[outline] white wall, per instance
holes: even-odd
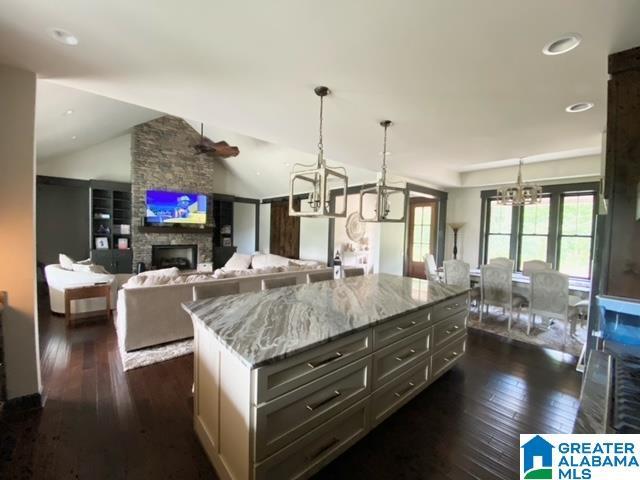
[[[327,262],[329,222],[328,219],[320,218],[308,218],[302,217],[300,220],[300,258],[307,260],[315,260],[323,262]]]
[[[271,203],[260,204],[259,234],[259,251],[265,253],[269,253],[270,247],[270,221]]]
[[[251,254],[256,251],[255,242],[255,222],[256,208],[254,204],[248,203],[234,202],[233,207],[233,233],[234,245],[237,246],[237,252],[245,254]]]
[[[35,74],[10,67],[0,66],[0,108],[4,122],[0,130],[0,289],[8,293],[8,307],[3,314],[3,325],[7,388],[7,394],[10,399],[40,392],[40,382],[35,281],[35,217],[34,212],[35,182],[34,129],[36,82]]]
[[[39,160],[37,164],[37,174],[41,175],[88,180],[92,179],[131,182],[131,134],[127,133],[80,151],[66,155]]]
[[[377,273],[379,269],[380,239],[380,223],[365,222],[366,232],[364,242],[357,244],[347,237],[346,229],[347,219],[352,213],[357,213],[359,208],[359,194],[352,194],[347,196],[347,218],[335,218],[334,239],[334,250],[343,250],[345,246],[349,245],[352,249],[364,251],[368,251],[367,257],[367,264],[369,271]],[[372,196],[365,196],[365,213],[374,207],[375,202]],[[344,197],[341,195],[336,198],[336,208],[340,210],[343,206]],[[352,265],[349,257],[349,253],[345,253],[343,260],[345,265]],[[365,244],[367,248],[363,248]]]
[[[404,265],[404,253],[405,231],[406,220],[405,223],[384,223],[380,224],[380,241],[379,264],[379,272],[399,275],[403,275]],[[391,208],[396,212],[403,200],[401,196],[390,196]]]

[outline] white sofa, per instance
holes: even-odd
[[[274,278],[295,275],[297,284],[306,283],[306,273],[332,269],[326,267],[316,268],[303,268],[299,267],[294,270],[274,273],[254,274],[246,274],[230,278],[215,278],[210,275],[211,280],[198,279],[196,283],[175,283],[153,286],[125,286],[118,293],[116,323],[118,340],[123,348],[128,351],[192,337],[193,329],[191,318],[182,310],[181,303],[192,301],[192,288],[195,284],[199,285],[216,284],[239,281],[240,293],[256,291],[261,290],[261,281],[266,278]]]
[[[132,276],[129,274],[119,274],[115,275],[106,273],[98,273],[90,271],[75,271],[63,268],[58,264],[52,264],[45,267],[45,275],[48,286],[50,299],[50,308],[54,313],[65,314],[64,293],[66,288],[92,285],[103,282],[108,282],[111,286],[111,302],[112,308],[115,308],[118,288]],[[105,307],[105,301],[102,297],[93,299],[79,300],[72,301],[70,305],[71,313],[76,314],[104,311]]]

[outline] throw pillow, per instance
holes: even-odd
[[[225,271],[238,270],[245,270],[249,268],[251,264],[252,258],[250,255],[235,253],[232,256],[223,267]]]
[[[73,264],[75,263],[73,259],[66,255],[61,253],[60,255],[59,253],[59,261],[60,267],[66,270],[72,270],[73,268]]]
[[[180,270],[176,267],[169,268],[156,270],[151,270],[140,273],[138,276],[149,277],[161,276],[174,277],[178,276],[180,274]]]
[[[289,259],[285,257],[273,254],[256,254],[252,257],[251,262],[252,268],[278,267],[283,266],[287,266],[289,263]]]

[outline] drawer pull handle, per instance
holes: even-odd
[[[452,329],[444,331],[446,332],[444,333],[448,335],[460,329],[460,326],[457,325],[452,328]]]
[[[407,324],[402,326],[398,326],[395,328],[399,331],[401,331],[412,327],[416,325],[416,321],[412,321]]]
[[[316,368],[336,360],[342,357],[344,355],[340,352],[338,351],[331,356],[316,362],[308,362],[307,365],[311,368]]]
[[[340,442],[340,439],[334,437],[331,441],[326,444],[318,449],[313,455],[310,455],[306,457],[307,461],[311,461],[317,458],[323,454],[325,452],[333,447],[338,443]]]
[[[461,305],[459,303],[455,303],[455,304],[450,305],[446,307],[446,310],[452,310],[457,308]]]
[[[307,403],[306,407],[309,411],[313,411],[330,402],[341,396],[341,392],[338,390],[334,390],[334,392],[328,397],[316,403],[311,405]]]
[[[417,352],[413,349],[410,349],[407,353],[401,356],[397,356],[396,355],[395,360],[399,361],[403,361],[409,358],[415,354]]]
[[[447,357],[443,357],[445,358],[443,360],[447,363],[451,362],[453,360]],[[451,353],[451,356],[455,358],[456,357],[458,356],[458,352],[455,352],[455,351]]]
[[[407,388],[400,392],[395,392],[394,394],[397,398],[401,398],[402,397],[411,391],[412,391],[415,386],[416,385],[412,382],[409,382]]]

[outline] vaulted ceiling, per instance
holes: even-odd
[[[311,2],[306,0],[254,1],[247,0],[159,2],[151,0],[92,2],[80,0],[4,0],[0,12],[0,62],[24,67],[58,83],[192,119],[302,151],[313,152],[317,141],[317,101],[312,87],[325,83],[334,93],[326,100],[326,154],[333,160],[375,169],[381,148],[380,119],[389,118],[396,122],[390,131],[391,169],[395,173],[445,186],[459,184],[460,172],[519,157],[541,155],[541,159],[598,151],[605,122],[606,106],[607,54],[640,44],[640,2],[633,0],[561,0],[553,2],[441,0],[367,0]],[[546,43],[567,32],[581,33],[583,44],[566,55],[547,57],[540,52]],[[79,45],[71,48],[53,41],[48,32],[52,26],[67,29],[78,37]],[[565,113],[565,106],[580,101],[594,102],[594,109],[578,114]]]

